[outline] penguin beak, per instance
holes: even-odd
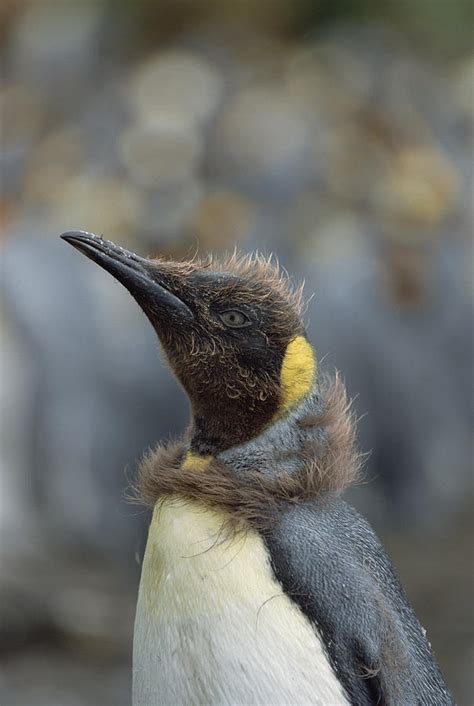
[[[141,257],[94,234],[82,231],[70,231],[63,233],[60,237],[99,265],[124,285],[149,317],[172,319],[175,324],[190,322],[194,317],[191,310],[183,300],[179,298],[178,294],[166,287],[163,280],[160,276],[159,264]]]

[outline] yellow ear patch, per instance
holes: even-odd
[[[282,390],[282,399],[279,411],[280,414],[288,410],[305,395],[309,392],[313,384],[317,368],[315,356],[313,349],[305,337],[301,336],[297,336],[289,343],[284,356],[280,376],[280,382]]]
[[[188,451],[183,462],[181,466],[182,470],[189,471],[187,470],[204,471],[212,460],[214,458],[211,456],[202,456],[191,451]]]

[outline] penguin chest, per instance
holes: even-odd
[[[144,559],[136,616],[134,640],[133,706],[243,705],[312,704],[323,706],[349,703],[328,661],[319,635],[274,577],[266,547],[259,534],[250,530],[229,539],[223,530],[226,517],[223,513],[209,510],[199,503],[172,499],[155,508]]]

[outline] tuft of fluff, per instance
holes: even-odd
[[[189,447],[189,440],[185,437],[177,441],[160,445],[145,457],[139,469],[135,494],[135,500],[151,506],[172,495],[181,501],[188,499],[198,500],[208,507],[223,510],[234,525],[248,526],[261,530],[268,528],[277,520],[282,504],[296,504],[329,494],[339,493],[359,477],[362,459],[355,446],[355,421],[348,402],[345,387],[338,374],[334,379],[324,378],[319,389],[325,401],[321,412],[307,414],[296,422],[305,429],[322,429],[325,441],[321,449],[321,443],[312,441],[302,447],[300,454],[300,467],[296,472],[271,475],[258,469],[258,464],[244,473],[236,473],[231,466],[216,458],[210,461],[205,470],[181,467],[185,455]]]
[[[277,258],[271,254],[267,256],[258,252],[244,254],[234,250],[231,254],[216,258],[211,257],[207,262],[201,264],[213,271],[222,272],[229,272],[242,278],[261,282],[267,285],[269,289],[277,293],[281,299],[287,302],[300,317],[303,313],[305,306],[303,295],[304,282],[296,287],[287,271],[281,267]]]
[[[299,285],[295,284],[289,274],[280,264],[278,260],[273,254],[267,255],[257,252],[253,252],[249,254],[241,253],[236,248],[233,252],[217,256],[210,254],[203,258],[195,257],[188,261],[179,262],[156,260],[160,267],[169,266],[171,272],[175,271],[181,276],[185,276],[197,270],[201,270],[219,273],[227,273],[254,283],[261,284],[263,297],[265,291],[275,294],[289,305],[298,316],[303,316],[306,306],[303,295],[304,281]]]

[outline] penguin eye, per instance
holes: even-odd
[[[244,314],[237,310],[227,310],[219,314],[220,318],[225,325],[232,328],[239,328],[247,326],[251,323],[250,319]]]

